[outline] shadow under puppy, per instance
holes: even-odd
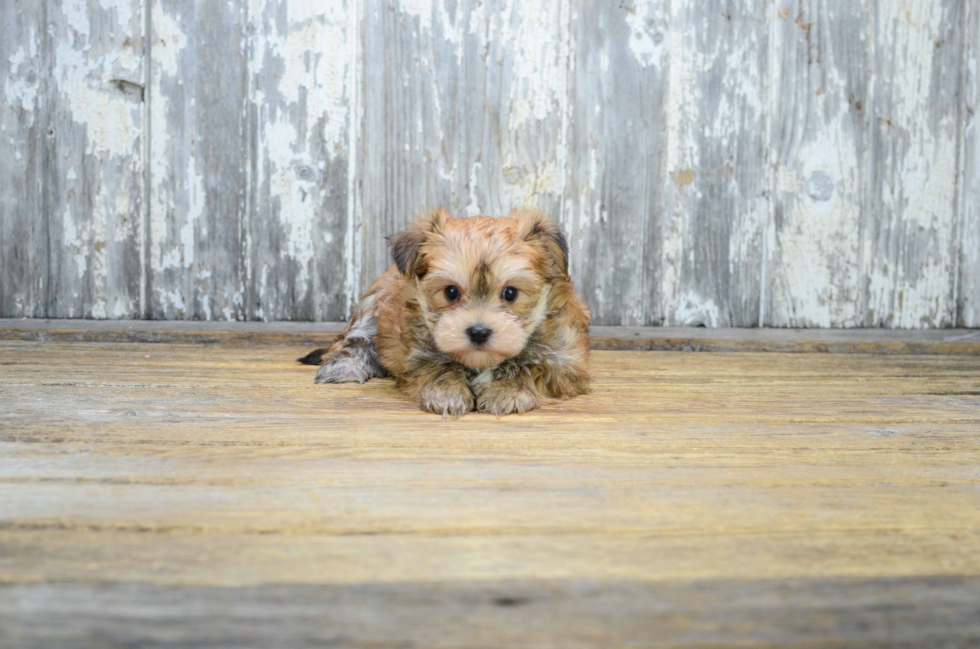
[[[322,364],[315,378],[316,383],[361,382],[390,374],[424,411],[457,417],[473,410],[501,415],[532,410],[548,400],[586,394],[590,382],[588,335],[590,312],[576,293],[568,275],[567,242],[552,222],[538,210],[514,210],[506,217],[479,216],[454,219],[442,208],[389,239],[395,262],[364,294],[340,340],[328,349],[319,349],[299,360],[306,364]]]

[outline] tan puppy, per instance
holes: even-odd
[[[572,397],[589,391],[588,309],[574,291],[568,272],[566,241],[551,221],[537,210],[514,210],[506,217],[479,216],[454,220],[441,208],[389,240],[396,263],[378,278],[363,296],[340,340],[328,349],[315,350],[300,362],[322,365],[315,378],[316,383],[361,382],[390,374],[424,411],[456,416],[475,410],[500,415],[531,410],[549,399]]]

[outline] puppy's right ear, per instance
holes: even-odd
[[[409,277],[413,276],[420,248],[425,239],[425,232],[416,225],[407,230],[387,238],[391,247],[394,261],[400,272]]]
[[[395,263],[401,273],[409,277],[415,276],[418,272],[419,253],[428,233],[440,233],[446,222],[453,217],[443,208],[438,208],[423,218],[418,218],[410,228],[400,233],[388,237],[388,241],[391,247]]]

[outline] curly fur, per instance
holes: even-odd
[[[299,360],[308,364],[322,363],[315,382],[363,381],[390,373],[424,411],[455,417],[474,410],[499,415],[526,412],[551,399],[568,398],[588,392],[590,382],[588,336],[590,313],[575,291],[568,274],[568,245],[551,221],[537,210],[516,210],[500,218],[481,216],[454,220],[441,208],[389,239],[396,263],[377,279],[362,298],[340,340],[327,350],[316,350]],[[476,344],[466,331],[476,325],[492,331],[488,341]],[[502,298],[504,287],[517,288],[517,297],[511,303]],[[458,298],[449,302],[446,287],[457,287]]]

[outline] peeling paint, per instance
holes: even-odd
[[[623,4],[622,9],[626,15],[625,20],[630,29],[629,42],[629,47],[639,64],[643,66],[658,65],[662,62],[665,46],[665,34],[667,26],[664,20],[656,18],[654,9],[649,2],[637,2],[633,4]]]
[[[69,0],[3,23],[0,59],[4,71],[0,133],[5,151],[0,182],[0,258],[29,260],[52,271],[4,269],[0,315],[66,315],[76,317],[274,318],[339,319],[389,258],[382,239],[420,210],[443,202],[458,214],[501,213],[518,205],[538,205],[557,218],[571,241],[571,272],[601,323],[739,325],[924,327],[980,324],[980,180],[977,138],[977,42],[980,9],[961,0],[844,2],[644,0],[605,4],[566,0],[392,0],[228,0],[220,4],[177,0]],[[150,38],[151,61],[143,62],[143,36]],[[25,194],[23,187],[46,187],[44,195]]]

